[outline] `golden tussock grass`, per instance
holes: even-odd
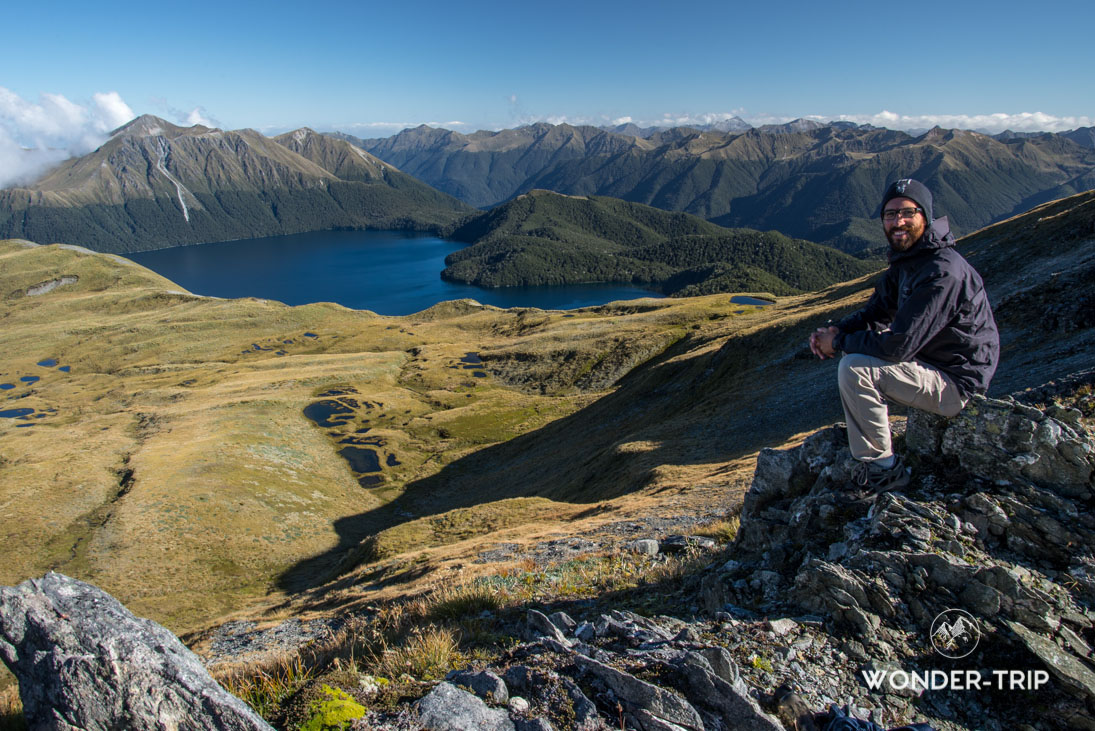
[[[26,731],[27,727],[23,715],[23,708],[19,693],[18,686],[10,686],[0,691],[0,731]]]

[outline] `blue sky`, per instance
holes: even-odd
[[[699,123],[737,115],[755,124],[811,117],[869,122],[893,128],[952,127],[1059,131],[1095,124],[1095,52],[1089,36],[1095,21],[1095,3],[1070,1],[1044,5],[1014,2],[968,3],[889,5],[878,2],[808,3],[801,0],[679,3],[559,2],[341,2],[270,3],[46,2],[8,9],[0,86],[0,148],[15,145],[81,152],[128,114],[152,113],[177,123],[201,122],[229,129],[251,127],[272,134],[303,126],[378,138],[423,123],[469,132],[541,121],[604,124],[628,120],[641,124]]]

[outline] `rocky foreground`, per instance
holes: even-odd
[[[650,616],[577,604],[571,613],[527,611],[521,626],[506,629],[527,639],[500,656],[460,671],[400,706],[370,707],[382,683],[361,674],[331,692],[326,708],[356,728],[500,729],[763,729],[836,727],[821,713],[847,714],[888,726],[922,721],[937,729],[1095,728],[1095,517],[1090,509],[1095,491],[1095,440],[1087,429],[1095,415],[1095,370],[1006,400],[977,398],[952,421],[910,412],[903,442],[913,478],[908,490],[879,496],[854,494],[846,485],[852,462],[841,426],[822,429],[793,449],[762,451],[733,547],[694,579],[697,612],[688,617]],[[185,653],[141,650],[101,639],[100,633],[133,634],[105,600],[53,605],[41,596],[56,575],[2,591],[0,654],[19,677],[30,728],[155,727],[161,706],[133,703],[135,676],[117,671],[127,663],[162,663]],[[71,723],[59,704],[91,703],[87,687],[117,715],[92,726]],[[223,702],[211,690],[178,728],[209,728],[198,716]],[[141,679],[141,693],[172,698],[180,673],[160,672],[162,690]],[[74,658],[107,652],[113,660],[80,665]],[[83,646],[74,637],[94,625],[98,640]],[[135,723],[138,706],[152,714]],[[76,666],[95,669],[68,674]]]

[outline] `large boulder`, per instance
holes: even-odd
[[[26,721],[30,729],[66,731],[100,729],[154,729],[254,731],[272,728],[248,706],[224,690],[207,672],[199,659],[168,630],[150,620],[137,618],[112,596],[89,584],[52,572],[39,579],[25,581],[16,587],[0,587],[0,657],[18,678]]]

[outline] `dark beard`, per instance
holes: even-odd
[[[907,224],[900,226],[896,226],[886,231],[886,236],[891,249],[897,252],[907,251],[923,236],[925,227],[914,224],[911,225]],[[903,232],[908,234],[903,240],[899,242],[895,240],[894,233]]]

